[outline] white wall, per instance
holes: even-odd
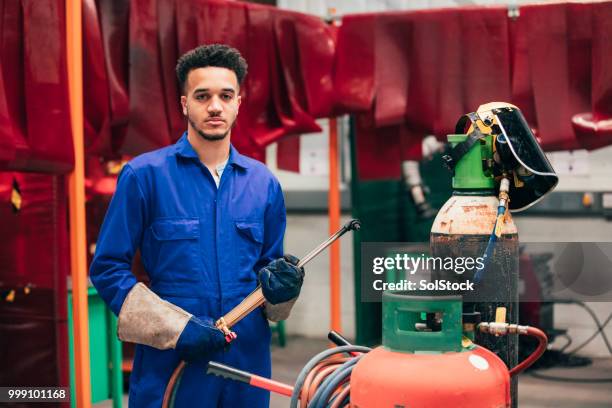
[[[329,251],[325,251],[315,258],[305,267],[306,275],[305,280],[300,297],[286,323],[287,333],[313,337],[326,337],[330,327],[330,300],[329,281],[330,255]],[[326,215],[293,215],[289,214],[287,218],[288,229],[285,238],[285,252],[301,257],[328,238],[328,220]],[[353,243],[351,235],[347,233],[340,239],[341,255],[341,278],[342,332],[348,337],[354,337],[355,329],[355,322],[353,262]],[[340,219],[342,225],[351,218],[345,216]]]
[[[551,163],[559,176],[559,183],[555,191],[607,192],[612,191],[612,162],[609,157],[612,157],[612,146],[608,146],[600,149],[594,150],[589,152],[585,150],[557,152],[548,153]]]
[[[541,217],[513,215],[513,218],[518,228],[520,241],[525,242],[612,242],[612,221],[607,221],[602,218],[572,217]]]

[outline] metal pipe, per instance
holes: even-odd
[[[340,222],[340,196],[338,166],[338,143],[337,118],[333,117],[329,119],[329,191],[328,195],[329,233],[331,234],[339,228]],[[341,293],[340,270],[340,242],[335,242],[330,249],[330,267],[329,271],[330,275],[330,325],[332,330],[341,331]]]
[[[68,178],[69,190],[70,247],[74,324],[74,352],[75,368],[76,406],[86,408],[91,406],[90,362],[88,322],[86,229],[84,173],[84,130],[82,47],[82,1],[69,0],[65,2],[66,20],[66,47],[71,126],[75,157],[75,165]]]

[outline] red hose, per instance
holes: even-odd
[[[169,408],[172,395],[178,379],[182,373],[186,365],[186,361],[181,361],[177,367],[173,372],[171,377],[166,387],[162,403],[162,408]]]
[[[530,336],[538,338],[539,343],[535,351],[532,353],[524,360],[516,366],[509,371],[510,376],[516,375],[520,373],[530,366],[539,358],[540,358],[545,351],[547,347],[548,341],[546,334],[541,330],[537,328],[533,327],[528,327],[526,334]]]
[[[342,389],[334,401],[330,408],[340,408],[342,402],[345,398],[350,392],[350,385],[346,385],[344,389]]]
[[[345,362],[348,361],[348,357],[342,357],[335,355],[337,356],[332,356],[322,361],[311,370],[305,380],[300,393],[300,400],[302,405],[307,406],[309,401],[314,395],[317,389],[318,384],[326,377],[333,372]]]

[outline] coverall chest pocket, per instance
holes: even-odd
[[[237,232],[237,238],[236,247],[238,263],[238,280],[244,282],[256,280],[256,273],[253,269],[260,256],[263,245],[264,235],[263,223],[258,221],[236,221],[235,225]]]
[[[153,268],[155,277],[161,281],[182,282],[194,282],[199,280],[201,275],[200,270],[201,261],[200,252],[200,229],[199,218],[177,218],[173,219],[158,219],[151,226],[152,237],[152,254],[156,261]]]

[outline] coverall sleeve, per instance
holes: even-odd
[[[115,314],[118,315],[128,293],[138,281],[131,271],[131,266],[134,255],[141,243],[145,224],[147,207],[145,197],[136,177],[134,170],[127,163],[120,174],[115,192],[108,209],[97,241],[95,254],[90,267],[90,278],[102,298]]]
[[[286,225],[286,212],[283,194],[279,182],[274,179],[270,189],[270,200],[264,216],[264,241],[261,255],[255,269],[257,271],[269,264],[270,262],[283,256],[283,242]]]

